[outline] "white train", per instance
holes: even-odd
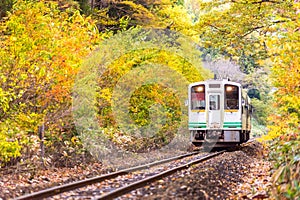
[[[250,104],[250,99],[242,89],[241,84],[227,80],[207,80],[209,81],[198,82],[190,84],[188,90],[189,101],[188,106],[189,122],[188,124],[192,143],[197,146],[201,146],[207,144],[213,145],[215,147],[228,147],[243,143],[249,140],[251,128],[251,116],[252,108]]]

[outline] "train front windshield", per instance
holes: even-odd
[[[235,109],[239,109],[239,90],[238,86],[226,84],[225,87],[225,110]]]
[[[205,104],[206,106],[205,97],[205,85],[199,85],[197,86],[193,86],[191,89],[191,110],[205,110]]]

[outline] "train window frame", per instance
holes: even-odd
[[[220,103],[221,105],[220,98],[221,100],[220,94],[210,94],[209,97],[209,110],[213,111],[214,110],[220,110],[220,106],[221,108]],[[212,97],[217,97],[216,99],[212,99]],[[211,103],[215,103],[214,105]]]
[[[205,110],[206,108],[206,89],[204,84],[199,84],[201,85],[196,85],[191,87],[191,101],[190,99],[191,106],[191,110]]]
[[[224,87],[224,109],[227,110],[239,110],[240,106],[239,103],[240,105],[240,96],[239,92],[240,88],[236,85],[229,84],[225,84]]]

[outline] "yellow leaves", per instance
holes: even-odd
[[[299,126],[298,128],[300,122],[298,116],[297,117],[296,113],[290,114],[285,114],[282,112],[283,114],[281,115],[272,115],[268,118],[272,124],[268,126],[269,131],[267,137],[271,139],[277,138],[278,137],[282,135],[284,135],[296,133],[299,131]]]
[[[0,111],[7,112],[9,108],[9,102],[10,100],[8,95],[0,86],[0,109],[1,107]]]
[[[197,32],[195,31],[194,30],[193,26],[194,22],[193,18],[194,18],[193,14],[189,13],[188,12],[183,6],[179,5],[170,5],[163,7],[158,13],[161,17],[163,20],[161,21],[165,24],[161,26],[167,26],[171,28],[171,30],[175,30],[180,32],[188,36],[195,36],[195,40],[197,41],[200,39],[197,37],[196,39]]]
[[[294,11],[289,8],[281,7],[285,9],[284,19],[282,15],[275,16],[276,20],[283,20],[287,21],[272,27],[275,32],[270,35],[265,42],[271,55],[272,66],[272,72],[271,76],[273,83],[277,88],[275,95],[275,100],[278,113],[270,117],[272,124],[269,128],[270,130],[268,135],[273,138],[282,135],[293,133],[298,131],[297,129],[300,119],[300,91],[298,86],[300,85],[300,61],[299,57],[300,51],[299,47],[300,45],[299,38],[300,34],[298,31],[294,31],[296,27],[299,27],[299,18],[296,17],[295,20],[290,20],[286,18],[290,15],[293,19],[295,15]]]
[[[16,116],[15,115],[16,121],[20,123],[20,129],[29,132],[36,132],[39,124],[42,122],[43,118],[42,119],[43,115],[42,114],[34,113],[35,112],[29,113],[30,112],[26,113],[21,113]]]
[[[15,37],[11,37],[11,41],[14,42],[18,41],[17,40],[17,38]]]
[[[21,155],[20,150],[21,152],[21,147],[18,142],[19,141],[7,141],[7,139],[1,130],[0,135],[0,164],[4,163],[10,160],[11,158],[15,158]]]
[[[75,145],[81,144],[81,143],[78,137],[77,136],[73,136],[71,139],[72,144]]]
[[[121,4],[126,5],[131,7],[135,13],[132,15],[135,19],[135,17],[140,19],[143,20],[153,20],[154,18],[154,16],[150,11],[140,4],[136,4],[132,1],[122,1]]]
[[[110,102],[111,104],[112,92],[111,93],[110,88],[104,88],[102,89],[101,89],[99,93],[100,93],[99,96],[99,98],[102,98],[108,102]]]

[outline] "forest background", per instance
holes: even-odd
[[[0,34],[0,157],[1,167],[7,167],[22,162],[31,164],[40,161],[41,150],[40,145],[44,141],[43,165],[59,165],[76,164],[74,160],[91,159],[81,141],[80,134],[75,126],[72,113],[72,89],[83,60],[99,47],[101,43],[118,34],[130,31],[141,34],[141,28],[152,28],[163,30],[163,34],[173,31],[177,40],[182,34],[197,44],[198,51],[188,52],[202,60],[204,66],[223,78],[231,75],[235,81],[242,82],[251,97],[254,108],[254,134],[262,136],[270,150],[269,158],[274,164],[273,176],[274,180],[273,195],[279,198],[283,197],[293,199],[300,196],[300,148],[299,141],[300,124],[300,67],[299,63],[300,33],[300,3],[296,0],[214,0],[210,1],[192,0],[148,0],[126,1],[117,0],[93,1],[83,0],[79,1],[65,0],[54,1],[14,0],[5,0],[0,3],[0,15],[1,19]],[[155,102],[160,102],[166,110],[167,120],[159,133],[150,138],[133,138],[118,129],[117,124],[112,115],[111,100],[112,90],[118,79],[129,70],[147,63],[157,63],[166,64],[192,82],[211,78],[211,73],[201,66],[195,71],[187,61],[170,52],[154,49],[148,49],[123,55],[110,65],[110,70],[98,80],[97,115],[99,123],[111,141],[129,150],[138,152],[158,148],[172,139],[172,131],[176,129],[181,116],[177,98],[173,92],[161,85],[150,84],[141,88],[131,99],[130,115],[137,125],[141,126],[150,125],[149,106]],[[179,48],[176,43],[167,48]]]

